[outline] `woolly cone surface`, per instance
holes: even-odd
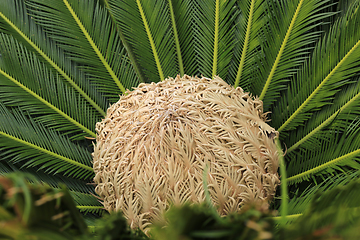
[[[172,204],[178,205],[187,202],[197,203],[205,201],[205,195],[203,184],[204,169],[208,164],[207,181],[211,200],[221,215],[238,211],[243,204],[270,199],[274,195],[276,187],[279,183],[277,150],[273,139],[278,133],[265,122],[267,116],[263,112],[262,101],[254,98],[240,88],[234,89],[217,76],[213,79],[185,76],[183,77],[169,78],[159,83],[141,84],[127,95],[121,96],[119,101],[108,108],[106,118],[96,125],[97,135],[94,153],[94,164],[96,191],[103,199],[104,208],[110,211],[122,210],[132,228],[138,227],[146,231],[149,224],[154,221],[161,221],[163,213]]]

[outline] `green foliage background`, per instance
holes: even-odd
[[[344,185],[358,178],[360,147],[359,119],[360,105],[360,32],[358,28],[360,21],[360,1],[306,0],[282,1],[256,0],[116,0],[0,0],[0,174],[19,171],[30,173],[55,188],[59,187],[59,182],[66,184],[80,211],[89,212],[88,216],[96,216],[103,213],[101,204],[94,195],[92,160],[92,142],[95,135],[95,123],[103,118],[109,105],[116,102],[121,94],[142,82],[156,82],[178,74],[213,76],[218,75],[234,87],[241,87],[264,101],[264,111],[269,111],[270,124],[280,133],[280,145],[284,149],[288,192],[288,203],[282,212],[287,214],[286,219],[293,219],[303,214],[316,189],[329,191],[339,185]],[[279,202],[275,201],[272,208],[279,209]]]

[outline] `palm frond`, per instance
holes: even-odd
[[[287,96],[282,99],[278,106],[274,107],[273,122],[273,126],[277,128],[280,133],[293,129],[302,124],[312,116],[312,112],[327,104],[331,104],[335,94],[346,84],[352,83],[351,79],[354,75],[358,75],[360,71],[360,67],[358,64],[358,57],[360,53],[360,31],[357,30],[360,19],[360,14],[358,14],[359,6],[358,1],[348,12],[344,17],[334,24],[328,34],[319,43],[314,50],[313,56],[309,62],[301,71],[298,76],[296,81],[293,81],[288,91]]]
[[[228,82],[233,84],[235,88],[240,86],[247,91],[252,79],[254,74],[258,74],[256,61],[256,55],[258,55],[258,51],[261,51],[260,46],[260,42],[258,38],[265,23],[264,15],[265,7],[264,1],[246,0],[248,1],[237,1],[240,13],[237,18],[234,33],[236,44],[234,48],[233,55],[234,55],[229,70]]]
[[[74,200],[77,205],[77,208],[82,212],[86,214],[89,213],[95,213],[101,215],[106,212],[103,205],[102,204],[94,195],[77,192],[71,191],[70,193]]]
[[[41,122],[58,130],[73,134],[72,138],[83,138],[85,135],[95,137],[94,128],[95,124],[99,119],[91,108],[84,102],[85,100],[78,97],[73,89],[62,83],[58,74],[54,75],[46,66],[39,61],[35,55],[29,52],[20,44],[10,36],[0,34],[0,51],[2,55],[0,61],[0,100],[7,105],[19,106],[33,114],[37,114],[36,120]]]
[[[114,0],[109,1],[110,10],[119,25],[121,30],[136,56],[136,60],[144,71],[146,77],[146,81],[155,82],[163,80],[168,76],[174,76],[179,73],[177,58],[176,46],[173,28],[171,17],[171,12],[168,4],[164,1],[136,1],[126,0],[124,1]]]
[[[360,222],[360,215],[358,198],[360,197],[360,184],[359,180],[354,180],[347,184],[330,189],[325,192],[320,191],[313,195],[310,203],[303,215],[298,218],[293,224],[289,225],[285,234],[286,239],[309,239],[317,235],[324,239],[336,238],[347,239],[357,239],[359,236],[358,225]]]
[[[234,31],[234,19],[236,18],[235,5],[235,0],[226,1],[222,0],[210,1],[204,1],[203,0],[194,2],[194,19],[196,28],[195,31],[196,38],[195,39],[195,45],[194,49],[199,63],[199,73],[205,76],[213,76],[218,75],[227,78],[229,64],[231,60],[234,43],[233,35]]]
[[[50,41],[46,34],[40,29],[30,17],[25,7],[24,1],[18,0],[5,0],[0,2],[0,29],[5,33],[10,34],[42,58],[48,65],[52,67],[54,72],[56,72],[84,98],[102,115],[106,115],[103,109],[107,106],[107,104],[104,98],[100,96],[94,87],[90,85],[83,75],[71,64],[60,49],[56,47],[54,43]]]
[[[321,149],[317,149],[317,151],[303,151],[293,157],[293,159],[290,163],[288,168],[289,176],[288,180],[289,184],[297,183],[308,179],[314,175],[323,175],[334,172],[334,170],[342,171],[348,167],[355,169],[360,170],[359,158],[360,156],[360,119],[349,126],[349,128],[343,133],[335,132],[329,133],[327,139],[321,141]]]
[[[283,1],[267,2],[268,6],[268,22],[265,26],[264,36],[265,40],[262,44],[263,49],[263,53],[266,57],[261,62],[260,70],[261,75],[253,82],[251,90],[253,94],[259,94],[259,99],[264,101],[264,109],[267,111],[280,95],[280,91],[285,89],[286,85],[290,78],[296,74],[300,66],[302,65],[309,53],[309,48],[318,38],[321,32],[313,30],[318,26],[321,25],[323,20],[334,13],[328,12],[320,12],[327,7],[329,0],[299,0],[297,1]]]
[[[115,101],[120,93],[125,93],[126,89],[138,84],[138,80],[121,43],[120,38],[115,28],[107,11],[94,1],[79,1],[69,0],[61,1],[27,0],[27,5],[36,23],[42,26],[48,34],[48,36],[58,44],[72,60],[79,63],[86,72],[95,86],[108,97],[112,97]]]
[[[288,205],[289,215],[295,215],[299,216],[303,214],[309,205],[315,194],[319,192],[325,192],[339,186],[343,186],[357,179],[359,179],[360,175],[360,171],[354,170],[347,173],[341,173],[337,175],[327,177],[324,181],[317,185],[313,184],[309,185],[304,191],[296,193],[289,201]],[[295,219],[293,218],[291,221]]]
[[[4,161],[3,162],[1,158],[0,161],[0,176],[2,176],[9,173],[13,172],[12,168],[8,166],[8,163]]]
[[[176,32],[174,29],[174,35],[176,40],[178,37],[179,46],[176,47],[178,53],[181,57],[183,64],[181,64],[180,58],[178,61],[180,74],[182,77],[185,73],[189,75],[194,75],[199,74],[198,69],[198,63],[196,60],[194,48],[195,31],[194,14],[194,4],[192,0],[169,0],[169,5],[170,11],[174,13],[175,25],[173,22],[173,26],[176,26]]]
[[[40,182],[45,183],[50,186],[54,188],[61,188],[61,184],[65,184],[68,189],[74,192],[84,193],[89,194],[95,194],[94,187],[90,184],[88,184],[86,180],[76,179],[60,174],[50,175],[45,171],[36,167],[28,167],[30,166],[23,167],[23,163],[19,162],[13,163],[9,161],[6,161],[6,155],[3,160],[0,160],[0,175],[3,175],[7,173],[16,172],[22,172],[31,175],[35,178]]]
[[[345,15],[348,9],[350,9],[352,5],[357,1],[355,0],[341,0],[339,1],[338,2],[336,7],[336,11],[340,13],[337,17],[341,17]]]
[[[176,22],[174,8],[172,2],[172,0],[168,0],[169,9],[171,18],[172,27],[174,35],[175,42],[177,55],[178,61],[179,71],[181,76],[182,76],[186,73],[184,73],[184,69],[182,57],[180,45],[179,36],[178,34]]]
[[[145,82],[145,77],[142,70],[139,65],[140,64],[136,61],[136,57],[131,47],[127,41],[126,42],[125,37],[118,24],[116,24],[116,20],[115,18],[110,11],[110,6],[108,2],[108,0],[99,0],[98,2],[101,6],[105,7],[108,11],[108,13],[111,18],[111,20],[115,27],[116,31],[117,32],[127,54],[132,66],[133,66],[135,72],[137,77],[138,77],[139,82]]]
[[[290,153],[298,148],[313,149],[321,146],[318,140],[322,139],[328,130],[333,131],[335,130],[340,131],[345,131],[347,127],[351,124],[351,119],[356,119],[360,114],[360,82],[358,77],[355,83],[350,85],[338,92],[335,96],[336,101],[334,101],[331,105],[324,107],[321,111],[314,113],[314,117],[309,120],[305,126],[297,127],[297,129],[290,132],[289,136],[284,139],[284,142],[289,143],[287,153]]]
[[[59,173],[79,179],[88,179],[93,177],[93,170],[91,166],[91,156],[89,152],[60,135],[56,132],[48,130],[30,119],[29,121],[21,111],[14,110],[10,112],[4,105],[0,104],[0,145],[1,155],[10,161],[15,163],[25,161],[22,166],[25,167],[33,167],[38,166],[42,169],[46,170],[46,172],[54,174]]]

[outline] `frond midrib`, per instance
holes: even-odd
[[[288,178],[287,179],[290,185],[296,182],[296,180],[305,178],[322,170],[323,169],[324,169],[331,166],[331,165],[336,164],[344,160],[355,157],[360,154],[360,149],[358,149],[356,150],[351,152],[336,158],[332,160],[318,166],[309,170],[303,172],[299,174],[292,176]]]
[[[299,213],[301,214],[296,214],[286,215],[285,218],[288,219],[295,219],[303,215],[303,213]],[[283,217],[284,216],[274,216],[276,217],[271,217],[272,219],[276,221],[280,221]]]
[[[86,205],[78,205],[76,206],[78,209],[85,210],[83,209],[87,210],[85,209],[94,210],[104,210],[104,206],[100,206]]]
[[[240,62],[237,73],[234,85],[234,88],[237,88],[239,85],[242,74],[243,67],[245,62],[246,54],[247,54],[248,46],[250,35],[252,23],[253,12],[254,10],[255,0],[252,0],[251,3],[249,11],[249,15],[248,20],[247,27],[245,35],[244,43],[242,52]]]
[[[219,32],[219,22],[220,8],[220,4],[219,0],[216,0],[215,9],[215,20],[214,25],[215,23],[214,34],[214,47],[213,60],[213,64],[212,77],[214,77],[216,75],[217,71],[218,50]]]

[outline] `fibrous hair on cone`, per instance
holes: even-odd
[[[146,232],[148,225],[155,221],[162,221],[164,212],[171,204],[178,205],[188,202],[193,203],[205,202],[205,193],[203,184],[204,170],[208,165],[206,174],[211,201],[221,215],[239,211],[242,204],[271,199],[279,182],[278,171],[278,155],[274,139],[279,134],[266,123],[266,115],[263,111],[262,101],[255,99],[239,87],[234,89],[217,76],[213,79],[186,76],[170,78],[158,83],[142,84],[122,97],[107,110],[106,118],[96,125],[97,136],[94,154],[94,164],[96,191],[103,200],[104,207],[109,211],[121,210],[132,228],[139,227]]]

